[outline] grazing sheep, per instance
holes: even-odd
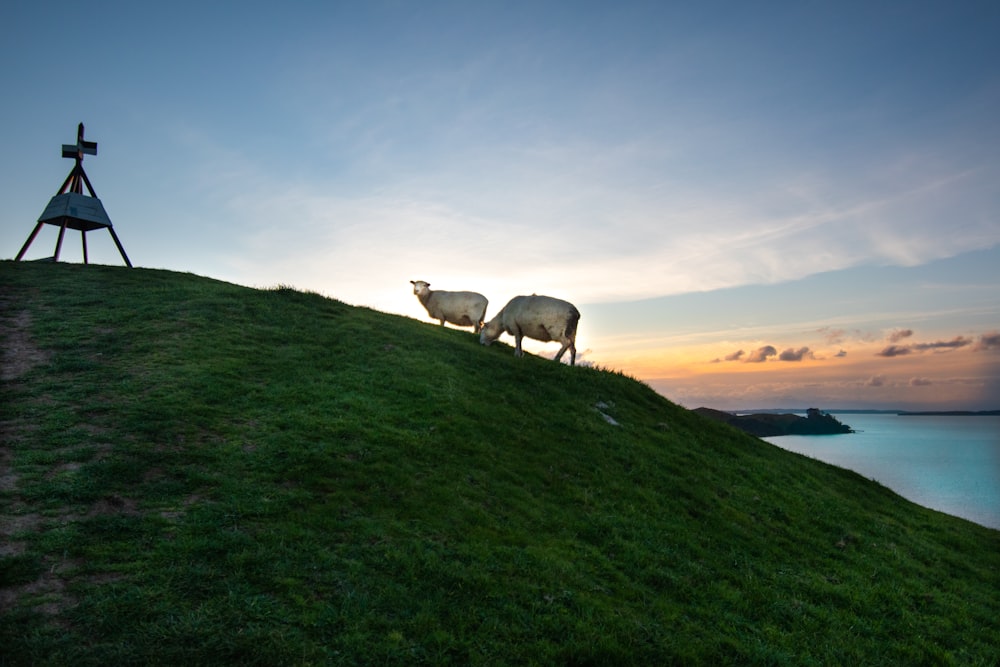
[[[488,346],[504,332],[515,336],[515,356],[523,356],[521,344],[524,336],[544,342],[557,341],[563,344],[555,358],[556,362],[560,360],[564,352],[569,349],[571,357],[571,365],[575,365],[575,339],[580,313],[571,303],[548,296],[533,295],[513,297],[500,312],[483,327],[480,336],[480,343]]]
[[[479,333],[483,325],[488,301],[482,294],[464,291],[457,292],[429,289],[430,283],[420,280],[411,282],[414,286],[414,292],[431,317],[439,320],[442,326],[447,322],[460,326],[474,326],[474,333]]]

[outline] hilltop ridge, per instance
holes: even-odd
[[[9,664],[836,664],[991,663],[999,642],[1000,532],[918,506],[852,472],[786,451],[676,405],[632,377],[607,369],[568,366],[530,355],[517,360],[506,343],[484,348],[472,333],[358,307],[291,288],[256,290],[190,274],[87,265],[0,262],[0,332],[4,350],[0,458],[0,645]]]

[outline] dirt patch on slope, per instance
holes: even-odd
[[[0,299],[0,341],[3,341],[2,356],[0,356],[0,381],[8,381],[15,380],[37,366],[48,362],[51,355],[34,344],[30,336],[31,315],[26,309],[14,312],[9,299]]]

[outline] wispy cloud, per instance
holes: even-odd
[[[913,331],[910,329],[902,329],[900,330],[895,330],[889,334],[888,339],[891,343],[896,343],[905,338],[909,337],[913,335]]]
[[[978,351],[985,350],[1000,350],[1000,332],[992,332],[981,335],[979,340],[973,349]]]
[[[898,345],[891,345],[884,348],[876,355],[888,358],[908,355],[912,353],[921,353],[931,351],[948,351],[966,347],[973,344],[974,340],[963,336],[958,336],[948,341],[940,341],[925,343],[916,343],[902,346]]]
[[[962,336],[958,336],[949,341],[939,341],[928,343],[918,343],[910,346],[917,351],[950,350],[965,347],[973,343],[972,339]]]
[[[864,383],[864,386],[871,387],[879,387],[883,386],[886,382],[886,376],[879,374],[870,376]]]
[[[765,345],[751,352],[746,358],[745,363],[761,363],[767,361],[767,359],[776,355],[778,350],[770,345]]]
[[[810,351],[809,347],[800,347],[802,348],[794,349],[790,348],[782,351],[778,358],[782,361],[798,362],[808,358],[809,359],[815,358],[815,354]]]
[[[574,296],[585,303],[631,300],[757,284],[772,284],[868,263],[913,265],[1000,241],[1000,230],[981,212],[988,209],[981,193],[984,179],[999,175],[986,168],[956,170],[949,161],[920,162],[882,147],[856,173],[774,159],[753,171],[712,170],[701,156],[719,153],[738,130],[727,118],[716,118],[696,140],[657,124],[598,133],[583,117],[559,123],[555,117],[532,118],[529,108],[500,111],[487,83],[500,73],[489,55],[479,55],[471,67],[440,66],[430,75],[376,80],[361,102],[367,113],[347,109],[333,98],[322,104],[311,92],[301,98],[337,111],[329,121],[312,117],[334,157],[316,161],[318,174],[271,163],[248,147],[225,147],[226,165],[215,159],[205,171],[215,197],[231,202],[231,226],[254,235],[246,244],[236,237],[232,250],[262,272],[313,264],[308,280],[345,288],[345,278],[366,269],[370,284],[404,262],[436,268],[434,259],[446,256],[450,273],[498,277],[515,291],[542,288]],[[943,208],[967,211],[961,229],[942,240],[938,222]],[[354,302],[373,300],[352,291],[344,297]],[[655,106],[640,113],[656,119]]]

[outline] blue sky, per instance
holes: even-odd
[[[255,287],[287,285],[427,321],[408,281],[423,278],[437,289],[476,289],[491,299],[488,317],[516,294],[538,292],[570,299],[582,310],[578,347],[585,362],[630,373],[686,407],[1000,407],[1000,9],[992,2],[870,2],[666,3],[504,2],[70,3],[13,1],[0,8],[2,63],[0,257],[13,259],[73,163],[59,158],[61,144],[73,142],[78,121],[100,148],[83,163],[134,265],[195,273]],[[88,234],[91,262],[121,264],[109,235]],[[57,230],[47,226],[26,257],[51,256]],[[79,241],[70,236],[61,259],[80,262]],[[552,355],[553,345],[527,348]]]

